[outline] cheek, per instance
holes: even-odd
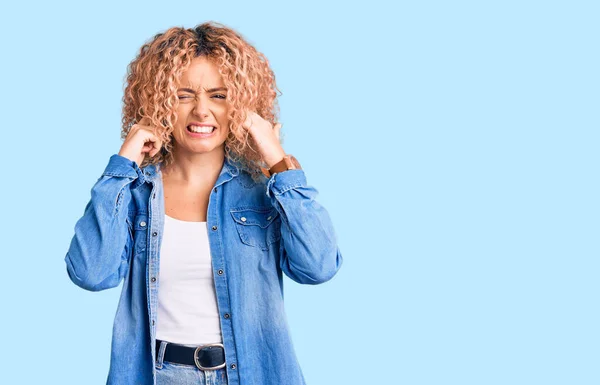
[[[229,126],[229,122],[230,121],[226,120],[220,123],[222,124],[220,126],[222,129],[224,137],[228,135],[230,130]]]
[[[177,116],[177,120],[174,126],[175,131],[182,130],[186,130],[186,122],[190,113],[190,109],[180,105],[175,111],[175,115]]]
[[[228,129],[229,127],[230,120],[228,119],[228,115],[226,111],[222,112],[224,113],[221,113],[216,117],[221,128]]]

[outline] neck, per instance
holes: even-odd
[[[183,184],[192,187],[200,187],[208,185],[212,186],[216,181],[222,169],[225,156],[223,148],[219,148],[207,153],[191,153],[178,150],[174,148],[173,157],[174,155],[174,162],[162,170],[163,174],[163,178],[178,184]]]

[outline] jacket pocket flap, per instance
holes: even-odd
[[[243,225],[251,225],[258,226],[262,228],[269,226],[279,214],[275,208],[269,207],[258,207],[254,208],[234,209],[230,210],[231,214],[236,222],[237,223]]]

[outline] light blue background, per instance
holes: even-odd
[[[121,288],[95,293],[80,290],[68,280],[64,259],[77,220],[82,214],[92,186],[113,154],[120,150],[121,98],[126,67],[146,40],[172,26],[190,27],[212,19],[236,29],[270,59],[283,95],[280,99],[285,149],[299,159],[334,223],[345,262],[336,278],[320,286],[303,286],[285,278],[286,307],[298,357],[308,384],[600,384],[598,200],[599,8],[591,1],[443,1],[334,3],[305,1],[292,3],[240,2],[107,2],[92,4],[60,1],[3,6],[0,26],[2,34],[2,145],[4,156],[2,187],[2,305],[0,358],[4,368],[2,384],[104,384],[108,370],[112,324]]]

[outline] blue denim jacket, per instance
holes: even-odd
[[[225,354],[229,385],[295,385],[306,384],[295,354],[284,309],[282,272],[300,284],[320,284],[332,278],[341,266],[342,258],[330,218],[325,208],[315,201],[317,190],[307,184],[304,170],[288,170],[263,179],[264,183],[255,183],[248,174],[226,158],[209,199],[207,222],[214,280]],[[164,198],[160,166],[150,165],[141,170],[135,162],[116,154],[111,156],[106,168],[91,190],[91,198],[82,216],[75,225],[75,233],[65,258],[69,278],[79,287],[93,292],[115,287],[124,282],[113,326],[110,368],[106,384],[155,385],[155,351],[158,292],[160,282],[159,261],[164,222]]]

